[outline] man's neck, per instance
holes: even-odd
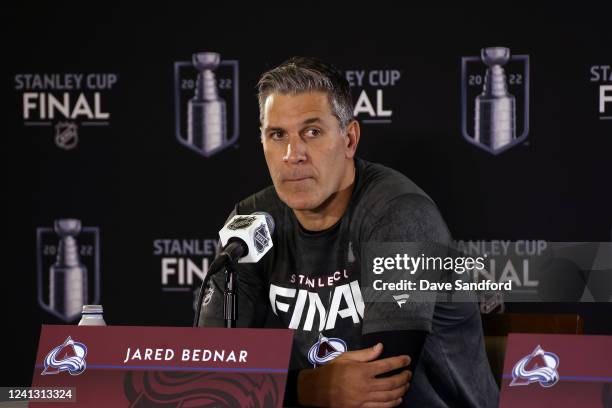
[[[356,170],[354,162],[346,178],[341,186],[340,190],[333,194],[320,206],[313,210],[293,210],[293,211],[301,226],[307,230],[312,231],[321,231],[329,228],[338,222],[345,212],[350,201],[355,182],[355,176]]]

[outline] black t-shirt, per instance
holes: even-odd
[[[462,406],[469,407],[497,406],[498,392],[486,358],[479,310],[475,303],[442,303],[430,302],[408,303],[399,309],[393,302],[364,302],[364,278],[360,269],[361,245],[366,242],[434,242],[444,244],[450,242],[450,234],[434,203],[419,187],[399,172],[380,165],[356,159],[356,179],[349,206],[341,219],[329,229],[315,233],[306,231],[301,227],[292,210],[279,199],[273,185],[238,203],[230,216],[264,210],[273,216],[276,226],[272,239],[274,247],[258,264],[238,264],[239,280],[238,327],[281,327],[295,329],[290,369],[312,368],[327,363],[344,351],[362,349],[362,336],[367,333],[398,330],[421,330],[429,332],[406,401],[428,407]],[[220,274],[212,278],[200,318],[199,326],[223,326],[223,297],[224,277]]]

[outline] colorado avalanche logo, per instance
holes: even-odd
[[[342,339],[336,338],[329,338],[325,337],[321,334],[319,334],[319,339],[310,349],[308,353],[308,360],[314,367],[325,364],[334,359],[347,350],[347,345]]]
[[[539,344],[531,354],[526,356],[517,362],[514,367],[512,373],[513,379],[509,386],[527,385],[534,382],[538,382],[543,387],[550,387],[557,383],[559,379],[559,375],[557,371],[559,364],[559,357],[553,353],[544,351]]]
[[[46,375],[57,374],[63,371],[67,371],[72,375],[78,375],[83,373],[86,368],[85,356],[87,355],[87,347],[82,343],[73,341],[70,336],[63,343],[50,351],[45,358],[44,363],[44,369],[41,375]]]

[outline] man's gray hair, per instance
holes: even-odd
[[[277,67],[264,73],[258,83],[258,97],[260,113],[260,120],[263,124],[264,107],[265,101],[268,96],[275,93],[295,95],[306,92],[319,91],[327,93],[332,113],[339,121],[340,127],[343,131],[353,119],[353,104],[351,96],[349,83],[338,69],[316,58],[302,57],[292,57]]]

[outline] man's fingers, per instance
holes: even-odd
[[[385,402],[368,402],[362,405],[362,407],[367,408],[384,408],[395,407],[401,404],[402,400],[401,398],[398,399],[393,401]]]
[[[406,355],[391,357],[375,361],[368,363],[368,368],[370,376],[375,376],[381,374],[409,365],[410,361],[411,361],[410,357]]]
[[[392,390],[405,385],[409,382],[412,377],[412,372],[408,370],[403,371],[390,377],[370,380],[370,391],[387,391]]]
[[[367,399],[370,402],[391,402],[403,397],[406,393],[409,387],[410,386],[406,384],[395,389],[388,391],[382,391],[372,392],[368,394]]]
[[[360,362],[369,362],[376,359],[381,353],[383,349],[382,343],[375,344],[375,346],[363,349],[352,351],[348,351],[343,353],[333,361],[341,361],[348,360]]]

